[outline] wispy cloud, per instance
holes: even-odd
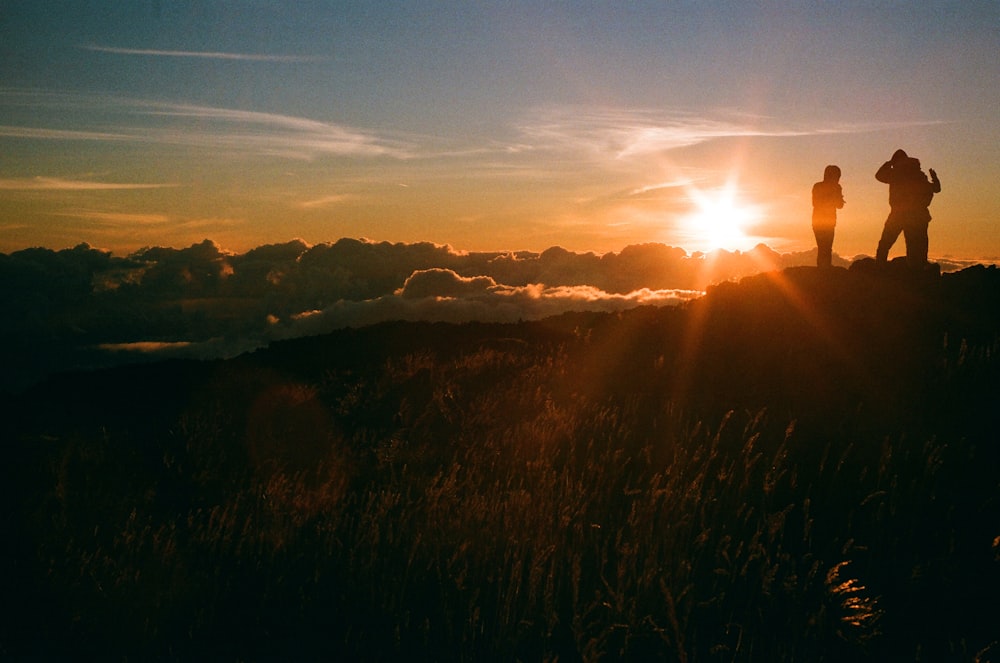
[[[72,130],[49,128],[28,127],[4,125],[0,125],[0,137],[51,140],[80,140],[103,141],[125,141],[137,139],[136,137],[127,134],[102,131]]]
[[[179,186],[175,184],[159,183],[148,184],[142,183],[119,183],[73,180],[59,178],[39,177],[32,178],[0,178],[0,190],[49,191],[91,191],[114,190],[133,190],[167,188]]]
[[[176,103],[135,101],[131,103],[146,115],[191,118],[202,120],[218,120],[222,122],[261,125],[270,125],[290,130],[312,132],[326,131],[331,128],[344,129],[339,126],[307,118],[270,113]]]
[[[382,157],[405,159],[415,156],[414,146],[409,142],[384,136],[372,131],[342,124],[295,116],[228,108],[84,95],[38,93],[35,103],[50,114],[61,109],[64,116],[57,127],[0,125],[0,137],[51,140],[82,140],[145,143],[199,147],[232,152],[249,152],[298,159],[311,159],[326,155],[366,158]],[[0,90],[0,100],[31,107],[31,94],[21,90]]]
[[[788,137],[831,134],[864,133],[906,126],[920,126],[940,124],[938,120],[912,121],[901,123],[867,123],[803,126],[782,125],[772,118],[718,110],[714,114],[677,110],[617,109],[613,108],[595,109],[580,107],[551,107],[536,111],[533,118],[522,123],[518,128],[534,150],[569,150],[604,159],[611,158],[623,160],[653,155],[722,138],[749,137]]]
[[[88,51],[122,55],[206,59],[261,62],[297,63],[304,62],[315,62],[327,59],[321,56],[245,53],[150,49],[125,48],[88,44],[79,47]]]
[[[406,158],[412,156],[409,145],[381,137],[371,132],[338,124],[287,115],[202,106],[176,104],[162,106],[147,113],[155,115],[218,121],[220,130],[193,132],[186,130],[166,132],[162,136],[184,141],[205,142],[210,144],[234,148],[251,148],[271,154],[308,158],[323,154],[346,156]]]
[[[624,109],[551,108],[539,112],[535,118],[521,125],[520,130],[537,149],[570,149],[607,157],[624,158],[686,147],[719,137],[742,136],[763,133],[732,121],[708,118],[702,114]]]
[[[153,139],[165,142],[199,145],[256,151],[293,158],[312,158],[322,154],[342,156],[407,158],[411,155],[409,144],[382,137],[370,131],[344,125],[288,115],[196,105],[149,102],[134,102],[136,112],[153,117],[168,117],[197,120],[197,128],[176,125],[155,130],[152,134]],[[205,121],[218,123],[216,127],[206,126]]]
[[[690,186],[692,179],[688,178],[656,183],[637,187],[627,192],[628,197],[642,196],[653,193],[674,190]]]
[[[353,196],[346,194],[333,194],[310,200],[297,203],[297,207],[305,209],[324,207],[341,203],[351,199]]]
[[[197,217],[176,222],[175,228],[187,230],[220,230],[237,228],[245,224],[245,219],[231,217]]]
[[[59,212],[53,212],[53,215],[112,225],[157,225],[169,223],[170,219],[167,215],[151,213],[112,212],[82,209],[80,210],[67,210]]]

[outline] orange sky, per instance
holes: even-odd
[[[932,202],[931,256],[1000,260],[998,177],[1000,173],[1000,66],[1000,7],[993,3],[965,3],[900,12],[877,3],[852,8],[795,4],[530,3],[474,8],[465,3],[412,3],[363,9],[257,2],[250,11],[172,3],[107,3],[60,13],[44,10],[45,3],[16,5],[0,17],[0,38],[6,54],[0,72],[0,252],[35,246],[62,248],[85,242],[122,254],[149,245],[186,246],[208,237],[237,252],[298,237],[315,244],[352,236],[400,242],[431,241],[466,250],[540,250],[556,245],[577,251],[614,252],[632,243],[660,242],[693,250],[749,248],[759,241],[781,251],[811,248],[809,191],[828,163],[840,165],[846,205],[840,214],[834,250],[845,257],[873,253],[887,210],[887,190],[872,175],[900,146],[940,174],[944,191]],[[703,213],[728,201],[726,218]]]

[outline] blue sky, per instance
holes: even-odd
[[[1000,257],[996,184],[1000,171],[1000,3],[484,2],[0,2],[0,252],[38,245],[60,248],[82,242],[123,252],[150,245],[186,246],[207,237],[234,251],[299,237],[313,244],[348,237],[445,243],[467,250],[543,249],[556,244],[574,250],[613,251],[634,243],[661,242],[692,250],[748,248],[760,240],[782,251],[811,247],[809,190],[829,162],[841,165],[847,205],[841,213],[834,249],[845,256],[873,252],[888,207],[885,187],[873,179],[874,170],[900,146],[940,173],[945,188],[932,204],[931,256]]]

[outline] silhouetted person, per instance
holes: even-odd
[[[927,264],[928,243],[928,227],[931,217],[928,209],[934,194],[941,191],[941,184],[934,169],[929,169],[930,179],[922,172],[919,160],[909,156],[900,148],[893,154],[892,159],[881,166],[876,173],[876,179],[889,185],[890,213],[885,223],[876,253],[876,264],[883,264],[887,261],[889,250],[902,231],[904,235],[908,265],[915,267],[923,267]]]
[[[829,165],[825,167],[823,180],[814,184],[812,190],[812,202],[813,206],[812,225],[817,244],[817,267],[831,267],[832,261],[832,248],[837,214],[837,210],[843,207],[845,203],[842,193],[842,188],[839,182],[841,174],[840,168],[835,165]]]

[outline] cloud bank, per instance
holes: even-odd
[[[643,305],[671,306],[696,298],[711,284],[776,269],[815,264],[815,251],[782,255],[762,245],[745,252],[692,253],[662,244],[635,244],[607,254],[578,253],[555,247],[542,252],[464,252],[445,245],[345,239],[312,246],[300,240],[262,246],[242,254],[228,252],[210,240],[184,248],[152,247],[121,257],[85,244],[61,251],[37,248],[0,255],[0,303],[5,319],[0,336],[6,371],[0,388],[18,388],[56,370],[107,365],[141,357],[223,357],[245,352],[275,340],[392,320],[508,322],[543,318],[569,311],[619,311]],[[942,263],[943,271],[955,271],[966,263]]]
[[[702,295],[700,291],[673,289],[654,290],[645,288],[622,294],[609,293],[589,285],[563,286],[548,286],[541,284],[514,286],[499,284],[490,276],[463,277],[451,269],[433,268],[414,272],[394,294],[361,301],[340,300],[322,310],[308,311],[294,316],[284,324],[279,324],[267,335],[273,339],[325,333],[339,328],[363,326],[389,320],[457,322],[512,322],[541,319],[569,311],[590,311],[615,312],[644,305],[657,306],[675,305]]]

